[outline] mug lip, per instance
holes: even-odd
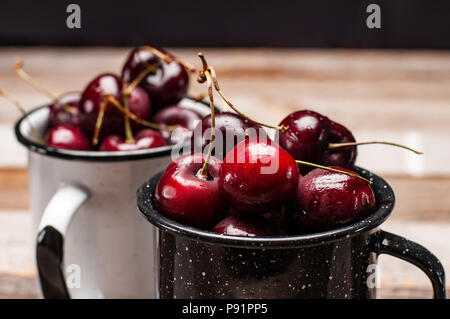
[[[30,151],[43,155],[69,160],[97,162],[107,162],[126,161],[146,159],[170,155],[172,150],[175,145],[170,145],[149,149],[126,151],[117,151],[113,152],[92,150],[94,151],[85,151],[56,148],[40,144],[28,138],[22,133],[21,128],[22,124],[27,117],[23,116],[15,123],[14,130],[17,140]],[[27,116],[29,116],[51,106],[47,104],[35,108],[28,112]],[[209,109],[210,105],[203,101],[198,101],[186,95],[183,99],[188,99],[203,105]]]
[[[146,219],[155,226],[163,231],[167,231],[175,235],[179,235],[190,238],[196,241],[206,242],[212,244],[219,244],[223,246],[246,248],[292,248],[310,246],[314,246],[336,241],[343,238],[349,238],[367,232],[374,230],[386,220],[392,212],[395,202],[395,196],[393,191],[389,184],[382,178],[363,168],[355,166],[353,170],[362,176],[373,181],[372,188],[375,194],[377,207],[376,211],[363,219],[354,223],[339,228],[317,233],[305,234],[290,236],[268,237],[253,237],[235,236],[219,234],[209,231],[187,226],[172,220],[164,216],[155,209],[153,203],[155,190],[163,171],[155,175],[137,191],[137,205],[139,210]]]

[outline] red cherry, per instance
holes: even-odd
[[[294,221],[301,229],[311,231],[320,231],[335,228],[357,221],[373,212],[375,208],[375,197],[373,191],[368,183],[356,177],[321,169],[314,169],[300,180],[298,185],[294,211]],[[343,168],[335,167],[335,168],[350,172],[352,171]]]
[[[197,123],[201,121],[201,117],[198,113],[193,110],[173,105],[174,106],[169,106],[162,109],[155,114],[153,118],[153,122],[160,125],[176,125],[181,126],[175,130],[171,132],[166,130],[161,131],[162,136],[171,144],[176,144],[181,142],[185,140],[186,138],[191,136],[191,133],[197,124]]]
[[[143,79],[139,85],[146,90],[154,103],[160,107],[164,105],[173,104],[177,102],[186,95],[189,82],[189,75],[183,66],[175,61],[168,64],[163,61],[152,52],[144,50],[139,50],[136,48],[131,51],[122,69],[122,77],[126,82],[130,83],[135,79],[146,69],[146,65],[151,64],[160,63],[161,65],[155,73],[150,73]]]
[[[346,168],[350,169],[354,167],[357,155],[357,146],[347,146],[336,149],[326,149],[323,156],[322,165],[329,166],[337,166]],[[329,136],[329,143],[347,143],[356,141],[353,135],[347,128],[342,125],[335,122],[331,122]]]
[[[164,139],[158,132],[151,129],[144,129],[139,132],[135,137],[135,143],[130,143],[126,142],[124,138],[120,136],[116,135],[111,135],[105,138],[102,142],[99,149],[101,151],[127,151],[143,149],[148,149],[167,145]]]
[[[218,223],[212,230],[212,232],[227,235],[238,236],[255,237],[259,237],[263,236],[267,237],[276,235],[276,233],[269,223],[264,219],[260,217],[236,216],[231,215],[227,217]]]
[[[69,92],[61,95],[57,101],[50,105],[49,125],[51,127],[68,124],[74,126],[79,126],[80,124],[79,111],[78,107],[81,96],[81,93],[77,92]],[[71,113],[64,109],[64,105],[70,108]]]
[[[313,111],[307,110],[302,110],[291,114],[281,121],[280,125],[289,127],[284,134],[280,132],[279,139],[279,144],[297,160],[305,161],[323,165],[335,165],[349,168],[353,168],[356,158],[356,146],[352,146],[331,150],[328,149],[329,143],[350,142],[355,142],[354,138],[350,131],[343,126],[330,120],[325,116]],[[311,170],[311,167],[300,165],[301,173],[305,174]]]
[[[208,173],[209,177],[206,179],[198,176],[206,159],[206,155],[200,154],[189,154],[180,157],[170,164],[162,176],[157,186],[155,194],[155,206],[166,216],[171,219],[186,225],[208,230],[212,228],[220,220],[224,217],[226,213],[222,199],[219,192],[218,177],[221,161],[211,156],[208,168]]]
[[[104,94],[109,94],[115,98],[119,103],[123,104],[122,88],[122,80],[114,74],[109,73],[105,73],[98,76],[91,81],[83,92],[81,98],[79,105],[80,111],[80,118],[82,122],[82,127],[84,131],[91,135],[94,131],[100,107],[104,100]],[[108,103],[105,112],[100,133],[101,136],[106,136],[110,134],[122,134],[124,130],[124,115],[110,103]],[[147,94],[143,89],[136,87],[131,93],[129,103],[130,112],[143,119],[149,119],[151,110],[151,102]]]
[[[60,125],[50,129],[45,138],[46,145],[51,147],[58,148],[76,150],[89,150],[90,146],[89,141],[80,129],[76,127],[67,125]]]
[[[278,210],[288,202],[295,194],[300,174],[297,164],[290,154],[282,149],[275,143],[268,139],[256,138],[249,138],[239,144],[226,155],[220,171],[220,175],[219,184],[225,197],[236,210],[242,213],[248,213],[263,214],[273,210]]]
[[[215,114],[215,142],[212,154],[222,160],[226,154],[239,143],[249,137],[261,137],[266,138],[267,136],[263,128],[260,126],[249,121],[234,113],[228,112],[223,112]],[[206,153],[210,142],[211,115],[206,115],[197,125],[192,136],[191,141],[194,152],[201,152]]]

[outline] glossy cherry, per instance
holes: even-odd
[[[58,126],[67,124],[75,126],[79,126],[80,124],[79,111],[78,107],[81,96],[81,93],[77,92],[70,92],[64,94],[59,97],[57,101],[50,105],[50,109],[49,122],[50,127]],[[69,113],[67,109],[64,109],[68,107],[70,111]]]
[[[137,48],[131,51],[122,69],[122,77],[126,82],[130,83],[146,69],[146,65],[160,63],[161,65],[155,73],[150,73],[141,81],[140,86],[145,89],[150,96],[153,102],[159,107],[170,104],[177,103],[180,99],[186,95],[189,83],[189,75],[183,66],[176,62],[166,63],[150,51],[144,50],[138,50]]]
[[[307,110],[303,110],[292,113],[282,120],[280,124],[288,128],[284,133],[280,132],[279,139],[279,144],[297,160],[305,161],[323,165],[334,165],[347,168],[353,168],[356,158],[356,146],[350,146],[333,150],[328,149],[329,143],[354,142],[355,140],[351,132],[343,126],[330,120],[325,116],[313,111]],[[310,171],[311,167],[301,166],[301,172],[304,174]]]
[[[69,125],[59,125],[61,126],[56,126],[50,129],[45,138],[46,145],[51,147],[58,148],[76,150],[90,150],[90,145],[89,141],[82,131],[77,127]]]
[[[373,191],[368,183],[356,177],[321,169],[315,169],[301,178],[298,185],[294,208],[293,222],[301,229],[308,232],[319,231],[337,228],[357,221],[361,219],[374,211],[375,207],[375,197]],[[335,167],[341,170],[352,172],[346,169]]]
[[[252,137],[260,137],[267,138],[267,135],[262,127],[249,121],[234,113],[228,112],[223,112],[215,114],[215,135],[214,148],[211,154],[222,160],[228,152],[238,144],[247,138]],[[210,143],[211,115],[207,115],[197,125],[191,138],[191,142],[193,146],[193,152],[198,153],[202,152],[205,153],[208,151],[208,146]]]
[[[240,216],[230,215],[218,223],[212,230],[213,232],[226,235],[236,236],[255,237],[259,237],[263,236],[268,237],[277,235],[277,233],[273,226],[268,221],[261,217],[251,216],[253,217],[245,216]]]
[[[127,151],[143,149],[148,149],[167,145],[167,144],[163,137],[158,132],[151,129],[144,129],[139,131],[135,138],[134,142],[127,142],[122,136],[116,135],[111,135],[105,138],[102,142],[99,148],[100,151]]]
[[[155,114],[153,118],[153,122],[160,125],[177,125],[180,127],[173,131],[162,130],[161,133],[166,140],[171,144],[176,144],[183,141],[190,136],[192,131],[195,127],[197,123],[201,121],[201,117],[196,111],[174,105],[173,106],[169,106],[162,109]]]
[[[275,143],[268,139],[252,137],[241,142],[226,155],[220,170],[219,184],[225,197],[229,202],[238,212],[245,213],[262,214],[279,209],[283,206],[295,195],[300,175],[298,167],[293,157],[288,153],[282,149]]]
[[[170,164],[162,176],[157,186],[155,193],[155,205],[158,210],[167,217],[171,219],[186,225],[208,230],[218,223],[225,216],[226,212],[222,198],[219,192],[218,178],[221,161],[211,156],[207,172],[208,178],[199,177],[199,174],[206,159],[206,155],[200,154],[189,154],[180,157]]]
[[[109,94],[115,98],[119,103],[123,103],[122,88],[122,80],[114,74],[110,73],[105,73],[98,76],[91,81],[83,92],[79,103],[80,115],[83,130],[90,135],[94,132],[95,127],[101,104],[103,103],[105,94]],[[102,137],[112,134],[122,134],[124,130],[124,115],[116,108],[111,103],[107,103],[100,133]],[[130,93],[129,105],[130,111],[142,119],[149,119],[151,110],[151,102],[147,94],[143,89],[137,87]]]

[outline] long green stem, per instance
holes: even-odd
[[[129,111],[116,100],[113,96],[109,94],[105,94],[104,96],[106,97],[108,101],[120,111],[125,114],[129,116],[130,119],[141,125],[152,128],[158,130],[167,130],[172,131],[178,128],[180,126],[176,125],[166,125],[168,126],[161,125],[144,120],[140,118],[133,113]]]
[[[394,146],[402,148],[408,150],[417,154],[423,154],[423,152],[418,151],[409,147],[396,143],[391,142],[379,141],[370,141],[368,142],[358,142],[338,143],[329,143],[329,144],[328,148],[332,150],[333,149],[341,148],[342,147],[355,146],[362,145],[377,144],[381,144]]]
[[[99,111],[96,122],[93,136],[92,141],[92,143],[94,146],[98,144],[99,135],[103,120],[106,107],[108,103],[108,101],[105,97],[100,105]]]
[[[124,106],[127,111],[128,112],[124,114],[124,121],[125,133],[126,143],[135,143],[135,141],[131,127],[129,115],[127,114],[130,114],[129,101],[129,95],[125,94],[123,96]]]
[[[25,109],[17,99],[9,93],[7,91],[0,89],[0,94],[15,104],[16,106],[23,115],[24,117],[28,122],[30,126],[31,130],[31,132],[34,137],[40,144],[44,144],[44,141],[42,137],[38,131],[34,126],[29,119],[28,114]]]
[[[233,105],[229,99],[224,95],[219,86],[215,71],[213,67],[209,66],[209,70],[214,86],[215,89],[223,101],[234,111],[243,118],[258,125],[278,130],[284,132],[289,128],[285,126],[277,126],[271,125],[261,122],[255,120],[243,113]]]
[[[208,178],[208,169],[214,143],[215,139],[215,111],[213,95],[212,86],[213,88],[211,73],[205,58],[201,52],[198,55],[202,61],[204,69],[202,74],[206,77],[207,86],[208,94],[210,102],[211,118],[211,125],[210,142],[206,158],[201,170],[199,174],[199,177],[206,179]]]
[[[59,98],[54,94],[45,88],[32,78],[28,73],[24,71],[22,61],[18,60],[20,61],[16,61],[13,67],[18,76],[28,83],[29,84],[38,91],[49,97],[55,102],[59,102]],[[74,114],[74,112],[70,106],[64,103],[59,103],[61,104],[61,108],[66,112],[72,115]]]
[[[372,181],[369,180],[355,173],[345,171],[337,169],[332,168],[327,166],[320,165],[308,162],[297,160],[296,161],[297,163],[303,165],[318,168],[326,170],[343,174],[354,177],[358,178],[368,183],[368,184],[372,184]]]

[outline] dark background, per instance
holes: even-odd
[[[421,48],[450,49],[450,0],[312,0],[306,1],[274,0],[240,0],[210,1],[202,0],[188,1],[174,0],[144,1],[130,0],[118,2],[99,0],[60,0],[22,1],[0,0],[0,45],[140,45],[144,43],[165,46],[238,46],[315,47],[382,48]],[[69,30],[66,26],[66,8],[71,2],[81,5],[82,29]],[[366,24],[366,8],[371,2],[381,5],[381,29],[367,29]]]

